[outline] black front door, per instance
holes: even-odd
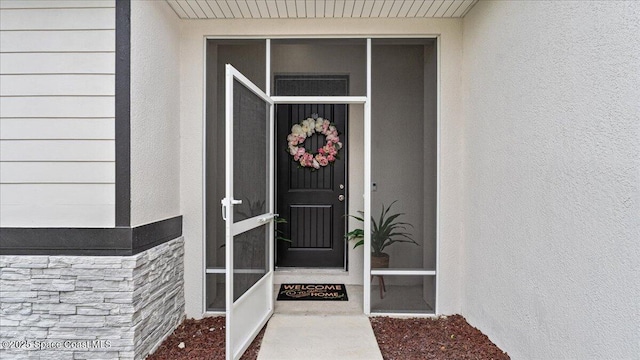
[[[287,220],[287,224],[279,224],[279,229],[283,232],[282,236],[291,240],[291,242],[277,241],[277,250],[276,265],[280,267],[345,267],[345,219],[347,188],[345,167],[347,160],[347,105],[321,104],[296,104],[292,105],[276,105],[277,134],[276,139],[277,197],[277,213]],[[336,126],[342,146],[335,161],[329,165],[316,169],[300,166],[287,150],[287,137],[291,132],[292,126],[315,116],[330,120]],[[304,147],[314,153],[326,143],[325,135],[315,133],[305,140]]]

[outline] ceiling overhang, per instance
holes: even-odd
[[[478,0],[166,0],[179,17],[183,19],[294,19],[317,18],[462,18]]]

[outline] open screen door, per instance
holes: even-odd
[[[255,85],[230,65],[226,65],[226,125],[225,129],[226,149],[226,194],[222,202],[222,213],[225,221],[226,241],[226,360],[238,360],[273,313],[273,258],[274,226],[273,155],[273,101]]]

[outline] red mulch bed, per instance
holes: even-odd
[[[415,318],[403,319],[384,317],[374,317],[370,319],[374,332],[384,359],[391,360],[416,360],[435,359],[478,360],[493,359],[497,360],[510,359],[508,355],[491,342],[488,337],[472,326],[460,315],[437,318]],[[225,317],[211,317],[200,320],[187,319],[173,332],[147,360],[225,360]],[[264,327],[243,356],[242,360],[253,360],[257,358],[264,331]],[[179,343],[184,343],[184,348],[179,347]]]
[[[167,338],[155,352],[147,357],[148,360],[225,360],[225,316],[205,318],[201,320],[187,319]],[[243,360],[256,360],[264,332],[264,327],[241,358]],[[184,343],[184,348],[179,347],[180,343]]]
[[[461,315],[455,315],[439,318],[417,318],[403,319],[384,317],[374,317],[370,319],[374,332],[384,359],[391,360],[399,360],[450,359],[483,359],[493,359],[497,360],[510,359],[508,355],[491,342],[487,336],[467,323]]]

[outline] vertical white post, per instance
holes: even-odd
[[[436,124],[437,140],[436,187],[436,268],[435,283],[436,290],[435,303],[435,307],[434,311],[436,315],[440,315],[439,306],[439,297],[441,293],[440,288],[440,238],[440,229],[441,179],[441,97],[441,40],[439,36],[436,39],[437,81],[437,126]]]
[[[269,143],[270,145],[269,150],[270,154],[269,161],[269,188],[268,190],[270,202],[269,214],[275,214],[275,156],[274,150],[275,134],[274,103],[269,106]],[[274,258],[275,256],[275,217],[269,226],[268,267],[268,273],[270,273],[271,281],[269,282],[273,283],[273,272],[275,268]],[[270,97],[271,63],[271,39],[266,39],[265,61],[266,65],[265,74],[265,94]],[[269,291],[266,301],[269,305],[270,312],[274,310],[273,297]]]
[[[270,79],[271,67],[271,39],[266,39],[266,56],[265,60],[266,64],[266,70],[265,89],[265,93],[267,96],[271,96],[270,89],[270,83],[271,77]]]
[[[364,105],[364,221],[364,289],[364,311],[366,315],[370,315],[371,311],[370,301],[371,291],[371,268],[370,264],[371,256],[371,194],[372,172],[372,158],[371,153],[372,149],[371,112],[371,39],[368,37],[366,50],[367,54],[366,75],[366,102]]]
[[[269,104],[269,151],[270,155],[269,160],[269,195],[270,203],[269,214],[275,214],[275,181],[274,183],[275,175],[275,153],[274,149],[275,133],[274,104]],[[274,270],[275,244],[275,218],[273,218],[269,225],[268,266],[268,273],[271,278],[270,283],[273,283]],[[272,289],[269,290],[267,301],[270,311],[274,311],[273,297],[271,294]]]
[[[225,157],[225,179],[226,185],[225,194],[225,205],[224,210],[226,214],[225,231],[225,259],[226,263],[225,282],[226,312],[226,360],[233,359],[233,347],[231,333],[231,325],[233,305],[233,235],[232,231],[233,217],[232,205],[233,193],[233,107],[233,75],[231,65],[227,64],[225,68],[225,104],[226,108],[225,127],[226,152]]]
[[[202,307],[201,313],[204,315],[207,311],[207,130],[208,132],[207,125],[207,80],[203,81],[203,103],[202,132],[202,205],[202,240],[201,244],[202,260],[202,267],[203,275],[201,283]],[[203,52],[204,56],[203,63],[203,70],[204,78],[207,79],[207,61],[208,57],[207,46],[208,41],[205,37],[203,40]]]

